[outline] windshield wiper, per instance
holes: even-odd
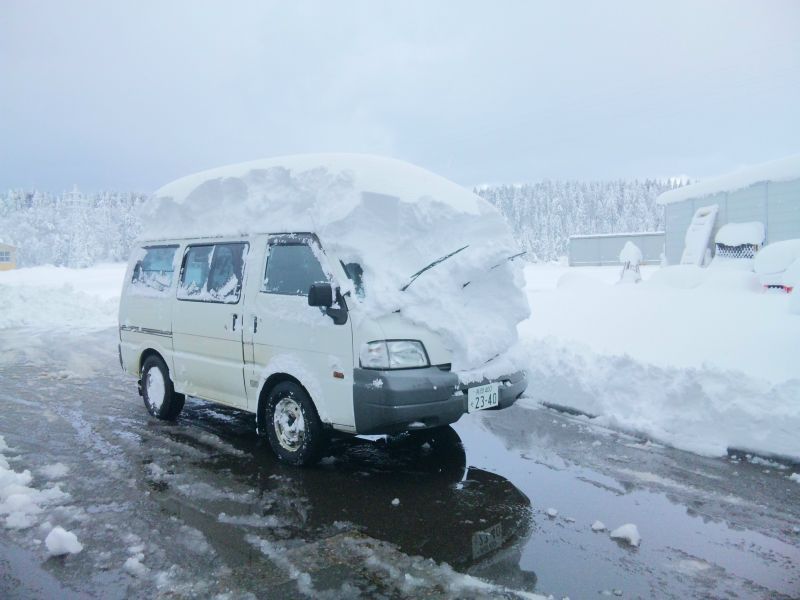
[[[527,254],[527,251],[523,251],[508,257],[499,263],[491,267],[490,267],[489,271],[493,270],[506,263],[506,262],[510,262],[521,256]],[[462,285],[462,289],[468,286],[471,282],[470,280]]]
[[[470,246],[466,245],[434,261],[422,269],[415,273],[411,276],[409,281],[404,286],[399,289],[404,292],[418,277],[426,271],[436,266],[442,262],[448,259],[464,250]]]

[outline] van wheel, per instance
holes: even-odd
[[[181,394],[176,394],[166,365],[160,357],[154,355],[148,357],[143,364],[141,376],[142,384],[142,392],[144,403],[149,413],[153,416],[163,420],[175,420],[182,410],[186,398]]]
[[[274,387],[267,398],[265,420],[268,437],[271,447],[280,460],[293,465],[302,466],[314,464],[318,462],[327,446],[327,436],[311,399],[303,388],[292,382],[281,382]]]

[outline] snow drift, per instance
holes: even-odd
[[[422,169],[397,160],[363,155],[337,154],[274,158],[220,168],[182,178],[158,190],[153,200],[145,206],[143,235],[145,239],[312,231],[319,236],[324,251],[347,263],[355,262],[363,266],[364,298],[352,297],[352,302],[373,318],[399,311],[407,318],[440,334],[451,351],[454,369],[474,369],[510,348],[517,340],[516,325],[529,315],[520,267],[508,258],[520,252],[503,217],[492,205],[462,187]],[[400,291],[414,274],[438,259],[461,250],[419,277],[404,291]],[[350,283],[338,282],[346,289]]]

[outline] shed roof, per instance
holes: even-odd
[[[682,201],[693,198],[699,198],[722,192],[729,192],[748,187],[756,183],[769,181],[773,182],[800,179],[800,153],[784,158],[752,166],[744,167],[726,175],[720,176],[665,192],[658,197],[657,203],[664,205]]]

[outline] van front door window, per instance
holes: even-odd
[[[329,281],[311,247],[307,244],[271,244],[267,261],[264,285],[262,291],[275,294],[307,296],[311,284]]]

